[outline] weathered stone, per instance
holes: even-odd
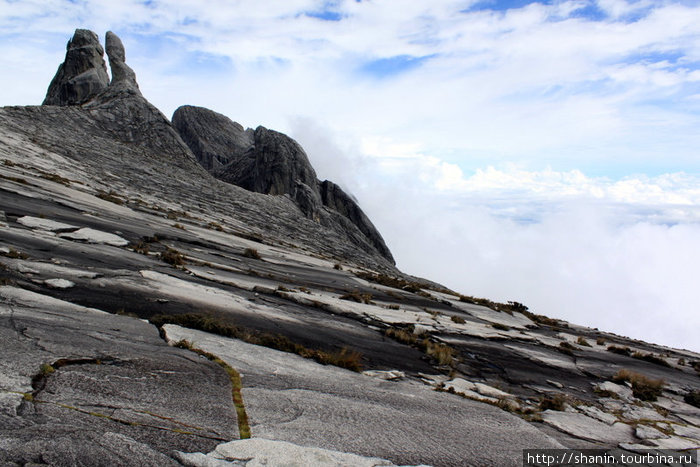
[[[178,458],[187,465],[199,467],[208,467],[214,465],[244,465],[252,467],[257,466],[300,466],[330,467],[355,466],[360,467],[393,466],[394,464],[389,461],[378,458],[373,458],[319,448],[300,446],[289,442],[257,438],[234,441],[218,445],[214,451],[205,456],[178,452]]]
[[[676,435],[684,437],[690,438],[700,443],[700,428],[694,426],[686,425],[681,425],[675,424],[677,425],[673,425],[673,430]]]
[[[618,418],[614,415],[604,412],[596,407],[583,405],[578,405],[577,409],[584,414],[603,422],[609,425],[611,425],[618,421]]]
[[[602,393],[609,393],[614,394],[621,399],[627,401],[633,401],[634,399],[632,391],[629,387],[611,382],[612,381],[606,381],[596,385],[596,390]]]
[[[67,45],[67,50],[64,62],[59,67],[48,89],[43,105],[78,105],[87,102],[106,88],[110,82],[103,57],[104,51],[95,32],[83,29],[76,29],[74,35]]]
[[[628,420],[649,420],[662,421],[666,418],[654,409],[646,407],[641,407],[634,405],[630,405],[624,409],[622,413],[622,417]]]
[[[659,430],[653,427],[645,425],[638,425],[635,430],[635,435],[640,439],[644,440],[653,439],[667,438],[670,437]]]
[[[305,152],[297,142],[283,134],[260,126],[254,130],[244,130],[242,126],[223,115],[201,107],[183,106],[174,111],[172,120],[181,137],[194,153],[201,165],[217,178],[254,192],[275,195],[289,195],[306,217],[347,235],[353,240],[353,230],[358,229],[365,242],[383,257],[394,263],[391,253],[380,234],[355,201],[336,185],[330,181],[319,182]],[[330,216],[322,214],[322,205],[333,211]],[[334,212],[348,220],[352,226],[334,216]]]
[[[378,231],[358,205],[356,201],[346,194],[339,186],[327,180],[321,183],[320,187],[321,199],[324,205],[338,212],[350,220],[370,241],[380,254],[389,260],[394,262],[392,254]]]
[[[252,170],[250,166],[253,159],[247,152],[254,146],[254,131],[250,129],[245,129],[239,124],[231,120],[226,116],[205,108],[186,105],[177,108],[172,117],[172,124],[179,133],[183,140],[192,150],[200,164],[207,170],[213,173],[227,165],[233,162],[240,167],[242,172],[248,172]],[[246,184],[252,183],[246,180]]]
[[[135,73],[125,62],[125,49],[119,37],[111,31],[107,31],[105,41],[107,54],[109,58],[112,75],[110,86],[117,85],[124,86],[134,90],[138,91],[138,85],[136,81]]]
[[[633,440],[633,428],[623,423],[616,423],[609,425],[595,419],[579,413],[563,412],[548,410],[541,414],[544,422],[562,431],[582,439],[607,443],[629,442]]]

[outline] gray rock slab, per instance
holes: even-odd
[[[334,367],[324,366],[297,356],[197,331],[167,325],[163,327],[170,341],[189,340],[196,347],[215,354],[240,371],[244,388],[243,396],[250,420],[253,437],[259,437],[282,440],[301,445],[388,459],[398,464],[471,465],[520,465],[522,450],[527,447],[557,447],[561,445],[521,419],[494,407],[449,394],[436,392],[421,383],[413,381],[383,381]]]
[[[653,408],[631,405],[625,408],[622,413],[622,417],[628,420],[643,420],[662,421],[667,418],[661,414]]]
[[[208,467],[214,465],[244,465],[248,467],[277,466],[300,467],[314,466],[321,467],[336,467],[351,466],[360,467],[393,466],[391,462],[383,459],[366,457],[324,449],[300,446],[288,442],[256,438],[235,441],[219,445],[215,450],[205,456],[185,453],[178,453],[178,458],[187,464],[199,467]]]
[[[615,423],[611,425],[579,413],[567,412],[562,412],[547,410],[541,414],[544,422],[562,431],[582,439],[601,442],[612,446],[619,443],[630,442],[634,440],[632,427],[622,423]]]
[[[175,463],[170,456],[173,449],[188,451],[209,451],[221,442],[238,438],[236,416],[232,406],[229,379],[221,367],[188,351],[171,347],[163,342],[154,326],[137,319],[112,315],[20,289],[0,286],[0,340],[3,344],[3,357],[0,362],[0,463],[36,463],[40,452],[44,463],[51,465],[93,465],[96,460],[111,465],[170,465]],[[41,365],[54,365],[54,369],[39,377]]]
[[[682,425],[674,424],[673,427],[674,434],[684,437],[691,438],[696,441],[700,442],[700,428],[694,426],[686,425]]]
[[[632,391],[629,387],[622,385],[610,381],[606,381],[596,385],[596,390],[603,392],[608,392],[617,395],[621,399],[627,401],[633,401],[634,399]]]
[[[667,438],[670,437],[659,430],[653,427],[645,425],[638,425],[635,429],[635,435],[640,439],[644,440],[653,439]]]
[[[607,424],[611,425],[618,421],[617,416],[603,411],[593,406],[580,405],[577,408],[579,411],[590,417],[594,418]]]

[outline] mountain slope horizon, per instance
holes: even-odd
[[[105,43],[112,73],[107,83],[99,40],[91,31],[77,30],[68,44],[66,58],[49,87],[44,106],[0,107],[0,336],[7,354],[0,368],[0,461],[10,464],[89,465],[99,458],[112,465],[207,465],[237,458],[277,465],[295,458],[326,459],[318,465],[521,465],[524,449],[569,448],[634,453],[651,449],[696,450],[700,442],[700,354],[656,345],[538,315],[519,302],[500,303],[459,293],[433,282],[401,273],[373,225],[352,198],[332,182],[318,180],[301,147],[287,136],[261,127],[248,131],[225,116],[203,108],[182,107],[174,125],[142,95],[119,38],[108,31]]]

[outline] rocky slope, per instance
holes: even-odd
[[[327,180],[322,182],[318,180],[305,152],[297,142],[283,134],[260,126],[254,130],[250,129],[244,130],[242,126],[222,115],[205,108],[189,106],[182,106],[176,110],[173,116],[173,124],[203,166],[217,178],[255,192],[274,195],[289,195],[305,216],[337,230],[354,230],[353,226],[360,231],[379,254],[395,265],[394,259],[380,234],[355,201],[337,185]],[[338,213],[345,218],[339,220]]]
[[[520,465],[524,448],[693,449],[700,445],[699,354],[650,344],[536,315],[519,303],[497,304],[401,274],[352,219],[362,214],[349,208],[331,183],[305,178],[321,201],[320,221],[307,217],[291,193],[262,194],[216,179],[208,171],[229,165],[256,134],[225,120],[193,130],[206,157],[196,157],[190,140],[142,97],[117,36],[108,33],[107,44],[112,81],[98,91],[65,92],[56,105],[0,108],[0,337],[4,357],[0,362],[0,465],[95,465],[95,458],[108,465],[277,465],[287,462],[322,465]],[[69,82],[87,70],[69,64],[76,48],[87,47],[93,64],[100,45],[93,35],[78,31],[70,44],[60,83]],[[324,215],[338,222],[323,224]]]

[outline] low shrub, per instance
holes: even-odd
[[[640,359],[648,362],[667,367],[671,367],[671,365],[664,359],[652,353],[633,352],[632,356],[633,358]]]
[[[459,316],[454,315],[450,317],[452,321],[458,324],[465,324],[466,322],[467,321],[463,318]]]
[[[372,304],[372,298],[373,298],[371,293],[361,293],[357,290],[350,292],[339,297],[340,299],[345,300],[357,302],[357,303]]]
[[[698,390],[693,390],[684,396],[684,401],[689,404],[694,406],[695,407],[700,408],[700,391]]]
[[[167,248],[167,250],[159,254],[160,259],[166,263],[176,267],[181,266],[185,264],[185,259],[183,255],[178,251],[172,248]]]
[[[544,396],[539,403],[539,407],[542,411],[547,410],[564,411],[566,405],[567,399],[565,395],[560,393],[556,393],[556,394]]]
[[[641,374],[625,369],[620,369],[613,378],[613,381],[618,383],[627,382],[631,384],[634,397],[644,401],[656,401],[661,394],[665,383],[662,379],[653,379]]]
[[[504,324],[500,323],[491,323],[491,326],[497,330],[508,331],[510,330],[510,327]]]
[[[249,258],[260,260],[262,259],[261,255],[259,253],[256,249],[250,248],[246,248],[243,252],[243,256]]]
[[[591,347],[590,343],[582,336],[579,336],[577,339],[577,344],[582,346]]]
[[[611,345],[607,347],[607,351],[618,354],[627,356],[631,356],[632,352],[630,348],[628,347],[622,347],[614,345]]]
[[[601,337],[598,337],[596,340],[596,344],[599,346],[601,346],[605,345],[605,339]]]

